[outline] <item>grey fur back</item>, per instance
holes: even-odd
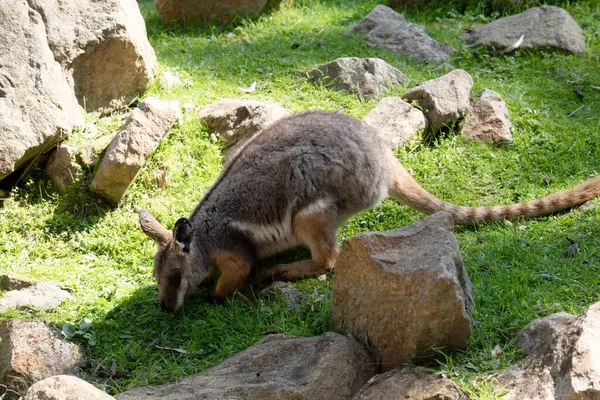
[[[361,210],[376,204],[387,196],[389,180],[389,151],[371,127],[350,117],[335,113],[319,111],[309,111],[296,114],[278,121],[265,129],[246,144],[234,157],[190,217],[194,224],[210,217],[213,226],[236,221],[243,221],[256,224],[270,224],[282,221],[289,212],[294,214],[318,200],[332,201],[341,223],[349,216]]]

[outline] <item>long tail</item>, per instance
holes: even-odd
[[[502,206],[478,207],[457,206],[439,199],[425,190],[398,161],[394,159],[389,190],[389,195],[423,213],[430,214],[437,211],[447,211],[452,215],[456,224],[463,225],[471,225],[483,222],[519,219],[523,217],[527,218],[543,216],[579,205],[595,197],[600,196],[600,176],[595,177],[572,188],[551,194],[543,198],[515,204]]]

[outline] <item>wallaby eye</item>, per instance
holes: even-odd
[[[171,287],[176,289],[179,288],[181,281],[181,275],[177,274],[178,275],[171,276],[168,280],[168,285]]]

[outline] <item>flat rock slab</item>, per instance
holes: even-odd
[[[2,59],[0,66],[0,179],[30,162],[40,153],[48,150],[62,139],[61,135],[84,122],[83,112],[60,66],[55,60],[48,42],[43,17],[24,0],[0,0],[0,52]]]
[[[110,400],[115,398],[98,389],[91,384],[75,376],[65,375],[58,375],[41,380],[30,387],[27,391],[26,395],[22,397],[22,400]]]
[[[468,400],[467,395],[450,380],[438,374],[435,374],[418,367],[406,367],[408,368],[397,369],[381,374],[377,375],[369,380],[365,385],[353,398],[353,400],[388,400],[392,399],[415,400]]]
[[[223,99],[203,107],[199,112],[199,116],[204,120],[209,130],[220,136],[224,139],[224,153],[227,159],[248,140],[258,132],[274,122],[291,114],[278,104],[268,101],[264,101],[233,99]]]
[[[366,42],[374,46],[382,47],[392,51],[420,61],[441,62],[445,61],[449,58],[453,51],[452,47],[440,43],[430,37],[422,26],[412,23],[407,22],[403,16],[390,8],[382,5],[377,5],[366,17],[348,30],[346,34],[351,35],[361,33],[365,34],[364,38]]]
[[[543,400],[566,399],[596,400],[600,398],[600,301],[589,307],[583,314],[577,317],[566,313],[558,313],[533,321],[518,333],[518,345],[524,350],[526,357],[519,363],[498,376],[498,384],[509,392],[503,399],[510,400]]]
[[[476,140],[494,143],[503,143],[512,141],[511,128],[511,124],[508,112],[508,108],[506,104],[498,93],[485,88],[480,94],[477,99],[471,101],[470,107],[460,127],[462,137],[467,140]]]
[[[388,371],[418,357],[426,356],[431,347],[465,348],[471,331],[471,321],[466,308],[473,303],[470,281],[462,261],[457,241],[453,233],[454,223],[450,214],[439,212],[404,228],[387,232],[362,233],[345,240],[336,267],[333,283],[331,322],[333,328],[346,330],[363,343],[371,345],[380,353],[383,371]]]
[[[101,1],[89,0],[56,0],[52,1],[40,0],[28,0],[32,8],[39,12],[43,18],[50,48],[55,60],[59,62],[80,104],[90,111],[107,108],[111,109],[127,105],[139,93],[144,91],[153,79],[156,66],[156,56],[147,38],[145,23],[135,0],[105,0]]]
[[[428,122],[423,112],[408,103],[399,97],[386,97],[379,102],[363,119],[363,121],[376,129],[379,136],[389,143],[395,149],[403,146],[412,139],[417,137],[426,131]]]
[[[172,127],[182,119],[178,102],[167,102],[154,98],[149,97],[140,102],[137,107],[110,143],[106,151],[101,164],[92,182],[90,189],[115,204],[119,202],[132,182],[151,154],[155,151],[163,137],[167,134]]]
[[[60,284],[55,282],[34,282],[30,286],[15,290],[11,290],[5,293],[0,299],[0,314],[10,309],[19,309],[25,307],[31,307],[43,310],[48,310],[58,307],[64,301],[68,299],[72,299],[72,295],[68,291],[64,290]]]
[[[331,89],[342,92],[352,92],[368,98],[374,97],[385,91],[391,85],[407,82],[408,78],[399,70],[382,60],[377,58],[365,58],[348,57],[337,59],[313,69],[299,73],[300,76],[304,76],[317,83],[322,84]]]
[[[171,399],[176,400],[215,399],[279,400],[324,399],[333,400],[350,399],[375,372],[375,365],[366,350],[353,338],[330,332],[317,337],[303,338],[279,335],[269,335],[253,346],[230,358],[218,365],[194,376],[187,377],[178,382],[154,388],[150,387],[131,390],[116,396],[121,400]]]
[[[65,374],[73,374],[76,367],[84,362],[84,357],[82,352],[76,344],[61,339],[56,332],[44,323],[37,321],[25,321],[13,319],[7,319],[0,322],[0,379],[0,383],[19,393],[24,393],[29,386],[50,376]]]
[[[559,7],[553,6],[543,6],[541,7],[533,7],[522,13],[502,18],[485,25],[471,32],[464,33],[460,36],[471,46],[484,45],[504,49],[515,44],[523,35],[523,40],[519,48],[531,49],[536,48],[541,49],[560,50],[575,53],[585,52],[585,44],[583,36],[583,30],[567,11]]]
[[[465,71],[460,69],[456,69],[439,78],[424,82],[409,90],[402,95],[402,98],[407,101],[416,101],[426,115],[429,122],[429,130],[432,132],[437,132],[445,125],[457,120],[465,115],[469,109],[470,105],[470,92],[473,86],[473,78]]]

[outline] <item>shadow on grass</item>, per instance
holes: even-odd
[[[327,330],[327,317],[329,310],[329,302],[307,303],[299,310],[292,310],[281,298],[270,301],[258,297],[256,288],[246,287],[242,292],[244,296],[231,296],[222,304],[216,304],[208,298],[212,288],[199,288],[188,298],[179,312],[172,314],[161,312],[158,305],[158,293],[155,284],[141,287],[122,300],[112,309],[94,320],[87,338],[81,334],[72,338],[84,345],[91,360],[88,366],[83,372],[85,378],[103,386],[108,392],[117,393],[130,388],[165,383],[199,372],[250,346],[269,333],[281,333],[299,336],[312,336],[320,334]],[[310,300],[322,294],[327,298],[331,297],[328,283],[313,279],[306,281],[300,290],[308,293]],[[285,255],[290,260],[303,256],[303,252]],[[95,343],[89,344],[90,336]]]

